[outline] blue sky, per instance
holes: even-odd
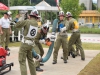
[[[93,3],[97,3],[97,0],[93,0]]]

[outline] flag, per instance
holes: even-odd
[[[59,1],[60,0],[56,0],[56,4],[59,10],[60,10]]]
[[[56,0],[56,5],[59,6],[59,0]]]

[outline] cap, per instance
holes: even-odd
[[[4,14],[8,15],[8,13],[6,11]]]

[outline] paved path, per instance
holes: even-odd
[[[62,59],[60,59],[60,58],[62,54],[62,50],[59,51],[58,59],[58,63],[54,65],[52,63],[52,55],[50,58],[45,64],[44,62],[44,66],[40,67],[45,70],[42,72],[37,72],[37,75],[77,75],[84,67],[92,58],[93,60],[93,56],[94,58],[100,51],[98,50],[85,50],[86,60],[84,61],[82,61],[80,56],[78,56],[75,58],[73,58],[70,56],[67,64],[64,64]],[[8,57],[7,58],[7,63],[14,62],[14,66],[13,66],[11,71],[8,73],[4,75],[20,75],[20,72],[18,60],[18,52],[19,48],[17,47],[12,47],[9,49],[11,49],[10,53],[12,54]],[[45,55],[47,52],[47,48],[45,48]],[[29,75],[30,75],[29,70],[27,70],[28,74]]]

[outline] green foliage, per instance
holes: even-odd
[[[56,4],[55,0],[44,0],[52,6],[56,6]],[[43,0],[32,0],[32,4],[33,3],[37,4]]]
[[[96,10],[96,6],[93,2],[92,5],[92,10]]]
[[[0,0],[0,2],[6,5],[7,7],[8,5],[8,0]]]
[[[86,10],[86,7],[84,3],[83,3],[79,6],[81,6],[82,10]]]
[[[79,0],[73,0],[75,1],[71,0],[61,0],[61,1],[60,5],[65,13],[68,11],[71,12],[74,18],[78,18],[79,14],[80,14],[82,9],[79,5]]]

